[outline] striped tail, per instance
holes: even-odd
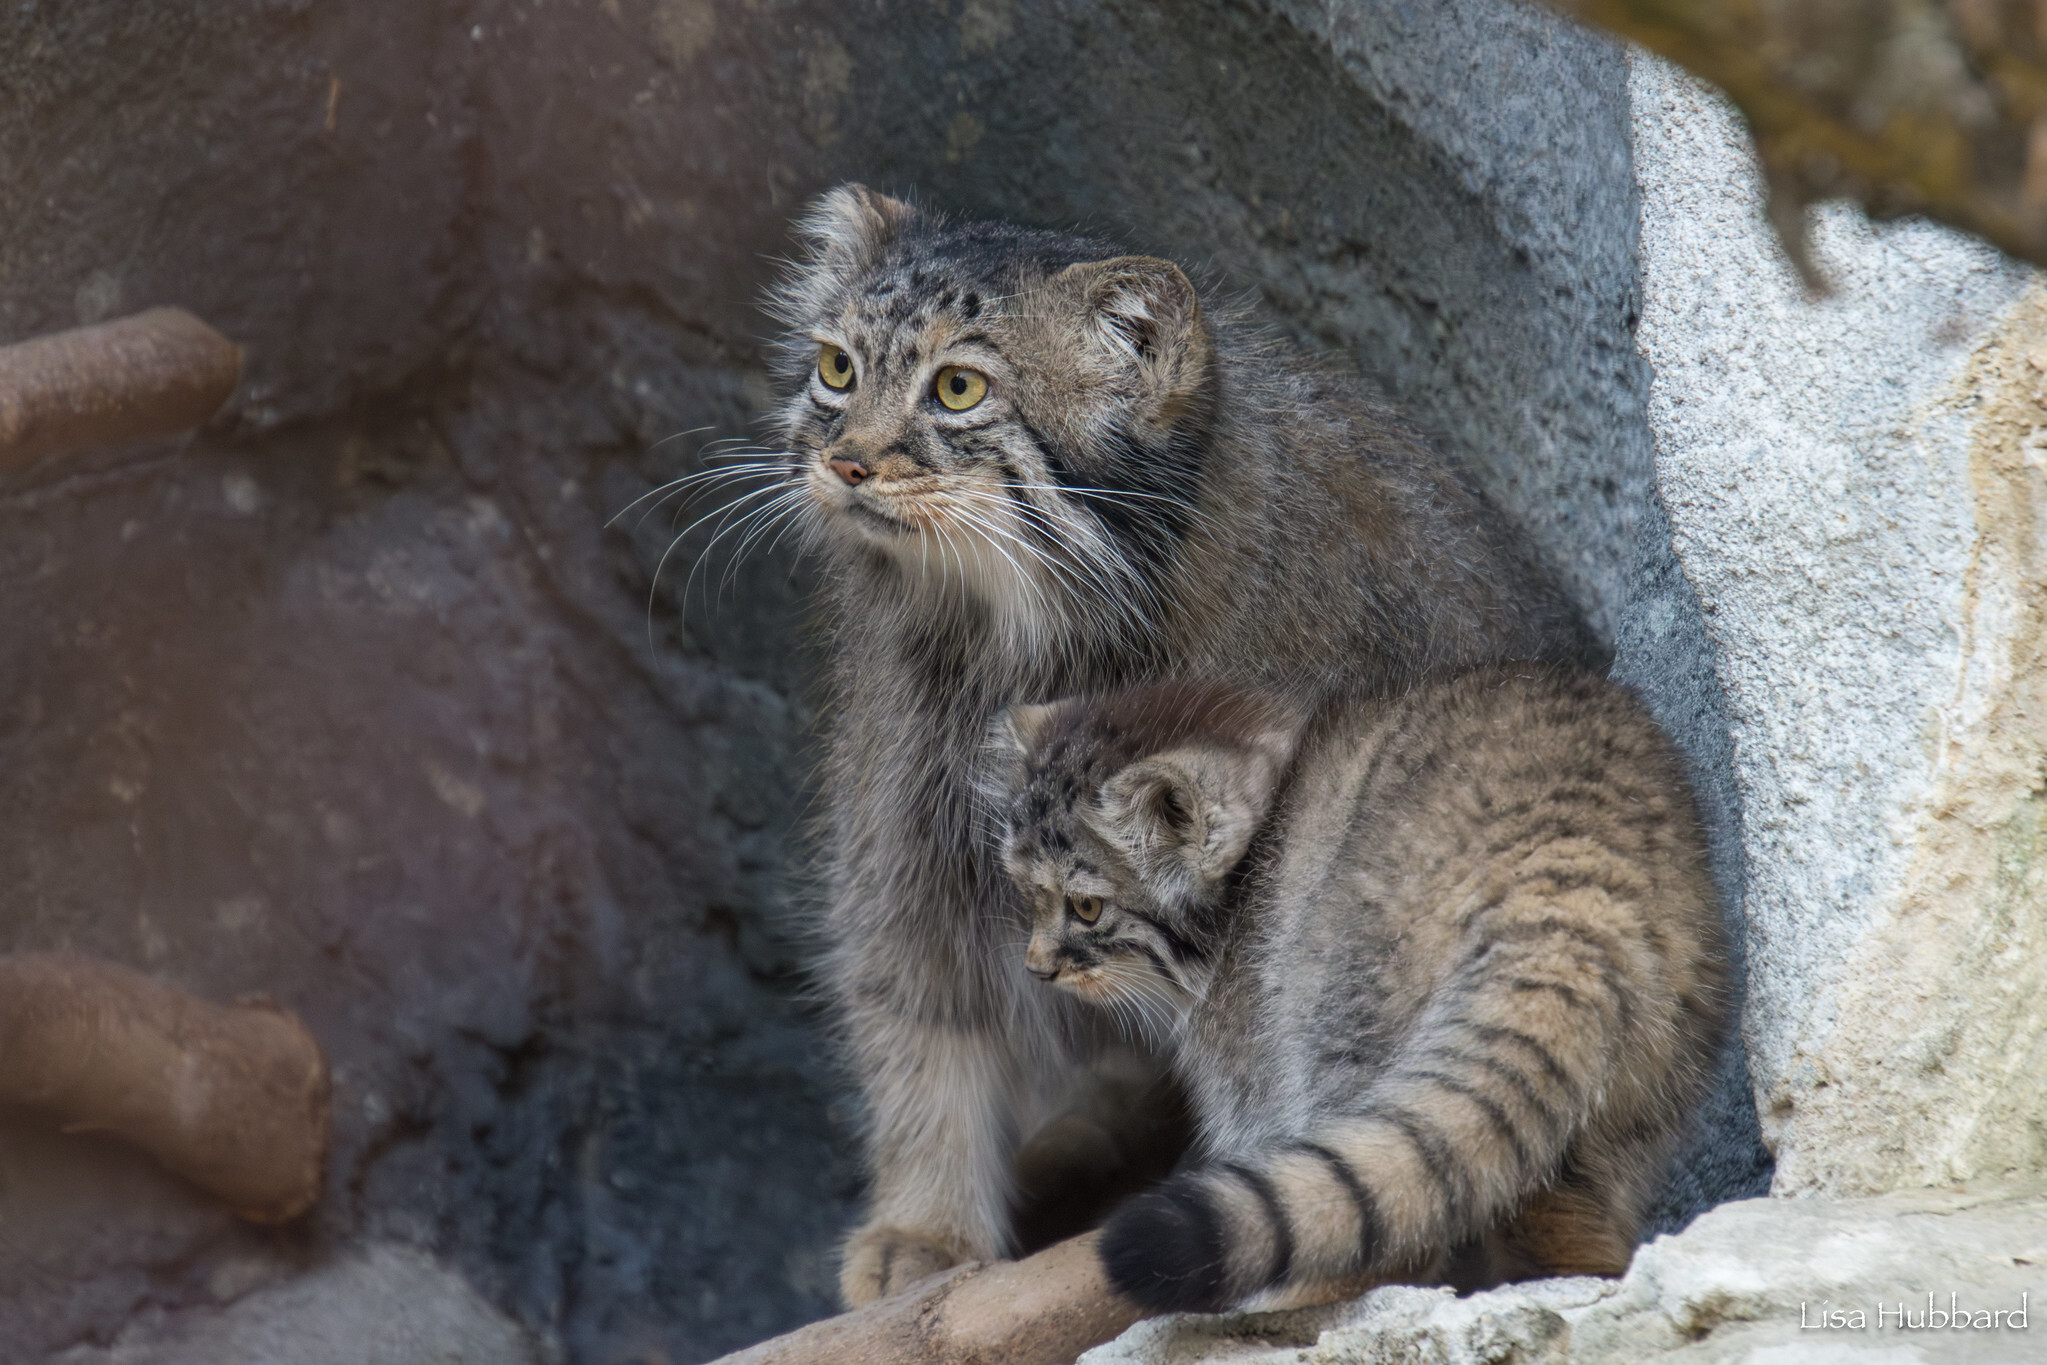
[[[1190,1171],[1121,1207],[1106,1225],[1100,1247],[1105,1271],[1119,1292],[1156,1311],[1217,1311],[1277,1291],[1340,1285],[1365,1276],[1411,1274],[1539,1198],[1570,1205],[1543,1213],[1551,1222],[1598,1220],[1609,1203],[1622,1265],[1633,1243],[1638,1199],[1655,1177],[1690,1094],[1688,1077],[1710,1052],[1711,1021],[1685,1019],[1685,1002],[1655,1007],[1656,993],[1633,984],[1657,976],[1640,937],[1546,919],[1485,937],[1450,982],[1444,983],[1395,1054],[1348,1103],[1295,1138]]]

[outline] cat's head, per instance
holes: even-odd
[[[1156,604],[1155,580],[1198,520],[1202,461],[1214,406],[1215,341],[1194,285],[1169,261],[1128,256],[1088,239],[994,223],[956,223],[854,185],[827,193],[801,227],[811,252],[777,291],[773,306],[789,329],[780,350],[789,490],[810,524],[858,560],[866,550],[947,601],[974,602],[1032,633],[1144,613]]]
[[[1038,978],[1097,1002],[1172,1006],[1203,994],[1225,920],[1231,879],[1267,818],[1296,743],[1298,716],[1274,698],[1235,689],[1181,684],[1157,684],[1005,711],[992,726],[987,797],[999,818],[1002,862],[1029,907],[1032,928],[1024,964]]]

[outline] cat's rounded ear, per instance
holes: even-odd
[[[1171,755],[1142,760],[1123,769],[1105,785],[1102,816],[1111,840],[1132,851],[1146,875],[1182,885],[1186,890],[1218,880],[1241,859],[1256,828],[1256,819],[1245,818],[1236,801],[1216,802],[1215,775],[1198,771],[1201,764],[1178,761],[1195,755]]]
[[[1085,333],[1096,348],[1134,376],[1153,405],[1152,420],[1169,427],[1206,387],[1214,356],[1213,338],[1194,286],[1181,269],[1169,261],[1140,255],[1073,264],[1053,277],[1051,284],[1078,302]]]
[[[1172,751],[1128,765],[1104,786],[1104,812],[1112,839],[1135,850],[1156,876],[1174,866],[1207,884],[1219,880],[1241,861],[1271,808],[1278,770],[1270,756],[1253,749],[1193,748]]]
[[[1196,775],[1170,758],[1156,757],[1132,763],[1115,774],[1104,787],[1102,806],[1114,841],[1138,852],[1142,861],[1153,862],[1162,857],[1193,864],[1206,836],[1205,802]]]
[[[895,239],[915,212],[910,205],[851,182],[827,192],[799,224],[799,233],[810,242],[820,262],[826,265],[856,265],[870,262],[879,250]]]

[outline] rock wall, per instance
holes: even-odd
[[[1732,726],[1748,868],[1749,994],[1744,1027],[1779,1193],[1872,1193],[1904,1186],[2006,1178],[2047,1169],[2047,1046],[2041,1027],[2047,932],[2037,797],[2047,778],[2047,733],[2041,708],[2041,442],[2047,303],[2033,274],[1951,231],[1920,222],[1873,228],[1848,209],[1818,214],[1813,248],[1833,295],[1808,301],[1763,221],[1760,185],[1742,129],[1719,97],[1646,56],[1635,60],[1636,156],[1643,187],[1643,352],[1656,371],[1649,408],[1677,553],[1704,606]]]
[[[1623,1280],[1551,1279],[1457,1299],[1446,1290],[1394,1287],[1308,1314],[1157,1320],[1083,1357],[1084,1365],[1401,1361],[1631,1365],[1656,1361],[2017,1362],[2042,1355],[2030,1308],[2047,1301],[2047,1005],[2047,908],[2040,796],[2047,783],[2041,620],[2047,581],[2047,287],[1985,247],[1925,222],[1872,226],[1855,210],[1817,213],[1812,248],[1832,292],[1808,298],[1768,227],[1747,135],[1719,96],[1652,57],[1630,56],[1634,164],[1642,189],[1640,349],[1653,368],[1648,405],[1659,491],[1684,577],[1696,588],[1729,722],[1746,883],[1748,997],[1742,1027],[1780,1197],[1727,1203],[1642,1249]]]
[[[222,422],[193,439],[51,460],[0,485],[0,760],[6,767],[0,950],[66,945],[134,964],[215,998],[266,990],[304,1015],[336,1059],[336,1143],[320,1212],[280,1234],[244,1228],[124,1153],[8,1116],[0,1130],[0,1284],[0,1357],[26,1360],[252,1332],[307,1274],[337,1295],[389,1271],[365,1246],[421,1248],[546,1349],[579,1361],[698,1360],[830,1309],[833,1245],[859,1194],[842,1081],[804,988],[791,865],[813,719],[800,618],[805,572],[784,547],[730,558],[696,507],[634,501],[695,468],[703,442],[747,436],[766,399],[756,298],[806,196],[854,177],[952,211],[1088,226],[1204,269],[1281,332],[1377,379],[1523,523],[1695,762],[1729,910],[1738,920],[1753,859],[1720,679],[1740,680],[1676,557],[1653,462],[1627,64],[1617,49],[1514,0],[1435,4],[953,0],[930,8],[692,0],[443,0],[362,8],[247,0],[184,8],[36,0],[0,13],[0,341],[166,302],[191,306],[248,348],[250,376]],[[1739,1047],[1662,1212],[1668,1226],[1768,1178]]]

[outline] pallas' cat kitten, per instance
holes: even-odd
[[[1032,909],[1027,969],[1050,988],[1116,1012],[1163,1040],[1196,1110],[1194,1164],[1111,1215],[1100,1246],[1116,1288],[1154,1310],[1203,1310],[1327,1299],[1381,1277],[1447,1278],[1469,1286],[1538,1274],[1622,1272],[1673,1145],[1704,1087],[1723,1022],[1722,928],[1689,789],[1672,748],[1630,693],[1579,670],[1510,665],[1483,668],[1385,700],[1329,702],[1302,728],[1285,700],[1167,683],[1011,711],[993,786],[1006,816],[1002,858]]]
[[[869,1221],[847,1243],[841,1288],[858,1305],[957,1261],[1010,1250],[1011,1155],[1108,1032],[1098,1014],[1032,982],[1015,964],[1027,920],[975,808],[975,773],[989,717],[1000,707],[1175,673],[1243,681],[1310,702],[1333,693],[1378,695],[1499,658],[1593,659],[1598,652],[1573,609],[1517,547],[1500,518],[1446,462],[1345,381],[1300,367],[1205,302],[1178,267],[1081,238],[999,224],[952,222],[853,186],[829,193],[802,226],[810,248],[773,301],[788,330],[780,354],[785,454],[708,477],[759,475],[757,531],[787,514],[822,552],[833,665],[823,830],[831,983],[863,1089],[873,1187]]]

